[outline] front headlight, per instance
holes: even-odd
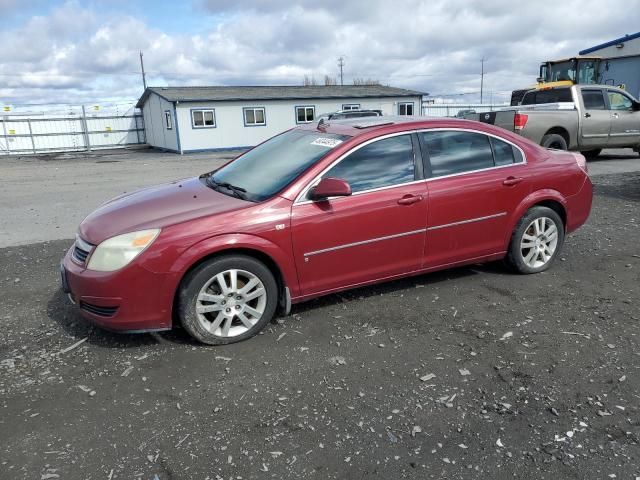
[[[96,271],[115,271],[127,265],[148,247],[157,237],[161,229],[150,229],[116,236],[108,239],[99,244],[91,255],[87,268]]]

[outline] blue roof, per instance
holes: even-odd
[[[614,40],[598,45],[592,47],[579,52],[579,55],[585,55],[604,48],[608,47],[613,46],[620,43],[638,38],[640,38],[640,32],[638,32],[633,34],[624,36]]]

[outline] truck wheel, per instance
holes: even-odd
[[[568,150],[568,146],[566,141],[564,137],[558,134],[548,134],[544,135],[541,141],[541,146],[548,148],[560,150]]]
[[[589,159],[593,159],[599,156],[602,151],[602,149],[592,149],[594,150],[582,151],[581,150],[581,154],[585,156],[585,157]]]

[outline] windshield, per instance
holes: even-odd
[[[571,81],[575,82],[576,78],[576,74],[575,61],[573,60],[563,62],[555,63],[550,63],[549,67],[546,72],[546,81],[554,82],[555,81]]]
[[[290,130],[271,139],[249,151],[235,160],[213,173],[208,182],[210,186],[230,195],[234,195],[256,202],[264,200],[274,195],[288,185],[307,169],[344,141],[351,137],[344,135],[331,134],[317,131],[297,130]]]

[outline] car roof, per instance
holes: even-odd
[[[298,127],[299,129],[346,135],[354,137],[372,133],[386,133],[386,131],[392,132],[425,128],[433,128],[445,126],[451,128],[467,128],[478,129],[479,122],[474,122],[469,120],[450,118],[419,116],[383,116],[373,117],[364,117],[313,122]]]

